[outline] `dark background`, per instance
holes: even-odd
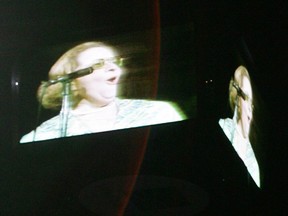
[[[225,214],[254,215],[285,215],[287,208],[287,157],[287,97],[286,93],[287,47],[287,3],[283,1],[235,1],[231,3],[216,2],[211,3],[191,1],[160,1],[161,28],[165,28],[193,24],[195,49],[191,54],[196,69],[197,117],[183,123],[126,131],[115,132],[111,135],[96,135],[83,139],[69,139],[19,147],[13,143],[18,124],[17,101],[14,100],[19,88],[12,83],[19,79],[15,62],[31,48],[35,49],[61,43],[66,43],[150,29],[154,24],[152,17],[154,1],[104,1],[27,1],[0,1],[0,18],[1,34],[0,38],[1,104],[1,208],[3,215],[74,215],[114,215],[110,211],[121,195],[111,188],[125,185],[125,180],[131,183],[130,175],[140,174],[139,179],[126,211],[126,215],[190,215],[194,213],[216,215],[221,212]],[[261,109],[259,123],[264,138],[261,154],[264,177],[262,190],[259,195],[255,188],[242,179],[245,170],[241,169],[237,156],[221,145],[225,140],[217,130],[217,119],[230,115],[227,102],[227,87],[232,73],[241,61],[247,65],[256,90]],[[188,36],[179,34],[179,41],[170,41],[175,46]],[[138,173],[138,165],[143,155],[143,149],[146,150],[142,166]],[[97,212],[93,207],[93,201],[102,203]],[[92,199],[86,190],[102,196]],[[180,71],[176,71],[179,76],[179,82],[186,82]],[[113,135],[116,139],[107,139]],[[169,91],[164,84],[163,89]],[[248,200],[252,205],[246,205]]]

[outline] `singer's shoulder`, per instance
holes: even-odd
[[[56,116],[51,118],[45,121],[36,128],[36,129],[25,135],[21,138],[20,143],[25,143],[29,142],[38,141],[49,139],[58,138],[59,136],[59,115]]]
[[[234,119],[228,118],[224,118],[226,119],[220,119],[219,122],[218,122],[223,131],[229,140],[231,141],[235,130],[235,124],[233,120]]]
[[[39,129],[41,131],[49,131],[54,130],[59,128],[59,120],[60,116],[58,115],[55,116],[47,120],[40,124],[41,125],[37,127],[37,131]]]
[[[138,119],[138,121],[147,121],[147,124],[152,124],[177,121],[183,120],[187,118],[184,113],[176,103],[168,101],[151,100],[141,99],[119,99],[116,101],[119,108],[118,118],[127,119],[127,118],[132,119]]]

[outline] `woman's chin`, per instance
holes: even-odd
[[[244,132],[245,134],[244,133],[244,137],[246,140],[249,136],[249,130],[248,130]]]
[[[107,95],[103,96],[102,100],[103,98],[103,102],[110,103],[114,101],[116,97],[115,95]]]

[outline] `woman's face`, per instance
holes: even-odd
[[[106,47],[97,47],[95,48],[91,48],[86,50],[79,55],[77,59],[79,65],[77,69],[81,69],[89,67],[93,65],[101,60],[104,60],[104,64],[101,67],[94,69],[93,73],[77,79],[75,81],[76,88],[79,92],[80,96],[85,100],[97,106],[101,107],[107,105],[115,99],[117,92],[117,84],[119,80],[121,74],[121,70],[119,66],[112,62],[105,62],[105,59],[110,59],[116,56],[113,50]]]
[[[241,97],[239,97],[240,99],[240,120],[239,118],[240,127],[243,137],[246,138],[249,136],[250,127],[252,118],[252,89],[251,84],[248,78],[246,77],[244,77],[242,82],[242,86],[241,88],[244,93],[247,97],[246,100]]]

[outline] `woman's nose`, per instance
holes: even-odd
[[[248,115],[251,119],[252,118],[253,112],[253,107],[254,106],[250,105],[248,107]]]
[[[107,72],[114,72],[121,73],[121,68],[117,65],[113,63],[108,63],[105,65],[106,71]]]

